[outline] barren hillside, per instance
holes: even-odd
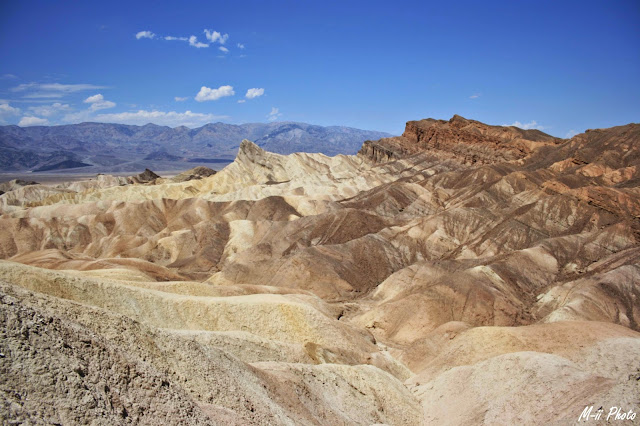
[[[0,330],[0,416],[3,421],[115,424],[495,424],[575,424],[586,405],[640,410],[640,124],[593,130],[563,141],[538,131],[488,125],[456,116],[451,119],[408,122],[403,136],[365,142],[358,155],[274,154],[244,139],[234,162],[215,174],[184,175],[178,179],[129,180],[104,176],[91,181],[56,187],[12,183],[0,197]]]

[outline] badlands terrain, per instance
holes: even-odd
[[[288,424],[293,425],[574,424],[586,406],[609,408],[640,412],[640,124],[590,130],[565,141],[538,131],[488,125],[456,116],[449,120],[409,121],[402,136],[364,142],[357,156],[267,152],[248,140],[242,141],[235,161],[217,173],[200,168],[168,180],[146,172],[130,179],[105,175],[86,181],[53,186],[15,182],[3,184],[0,200],[0,417],[4,423],[51,424]]]

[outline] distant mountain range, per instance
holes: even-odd
[[[0,171],[33,171],[76,170],[86,172],[118,172],[133,171],[147,167],[162,170],[190,168],[198,164],[208,164],[232,161],[242,140],[249,139],[264,149],[276,153],[308,152],[323,153],[327,155],[355,154],[366,140],[391,136],[383,132],[371,131],[339,126],[326,127],[297,122],[275,122],[271,123],[251,123],[239,125],[213,123],[194,129],[182,126],[174,128],[152,124],[142,126],[104,123],[84,123],[71,125],[23,127],[12,125],[0,127]]]

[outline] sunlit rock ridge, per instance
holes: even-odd
[[[357,155],[275,154],[247,140],[241,141],[235,161],[217,173],[183,174],[189,178],[130,180],[110,176],[58,186],[6,184],[0,197],[0,315],[2,322],[0,399],[2,419],[48,423],[245,424],[573,424],[587,405],[639,410],[640,378],[640,124],[593,130],[562,140],[534,130],[488,125],[456,116],[448,120],[409,121],[403,136],[365,141]]]

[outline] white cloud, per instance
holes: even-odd
[[[92,96],[91,96],[84,100],[84,103],[93,103],[100,102],[104,100],[104,98],[102,94],[97,94]]]
[[[571,130],[570,129],[564,137],[568,139],[580,133],[572,129]]]
[[[29,107],[29,110],[40,116],[49,117],[59,114],[66,111],[69,111],[71,108],[69,104],[62,104],[57,102],[50,105],[46,105],[40,106]]]
[[[205,29],[204,32],[207,39],[212,43],[218,42],[221,44],[225,44],[228,39],[228,34],[226,34],[222,35],[222,34],[216,31]]]
[[[92,111],[99,111],[97,110],[112,108],[116,106],[115,102],[105,100],[102,94],[97,94],[87,98],[82,102],[91,104],[89,110]]]
[[[159,111],[155,110],[151,111],[144,110],[140,110],[135,112],[125,112],[119,113],[99,114],[93,117],[93,121],[116,123],[142,125],[149,123],[174,127],[180,126],[197,127],[217,120],[230,118],[227,116],[218,116],[211,114],[196,113],[189,111],[182,112],[170,111]]]
[[[196,94],[195,100],[200,102],[207,101],[217,100],[223,97],[229,96],[233,96],[235,93],[232,86],[228,85],[224,85],[226,86],[221,86],[217,89],[213,89],[203,86],[201,88],[197,95]]]
[[[476,99],[480,97],[482,95],[480,94],[474,94],[470,96],[469,95],[469,99]]]
[[[197,48],[204,48],[209,47],[209,45],[204,43],[198,42],[196,36],[192,35],[193,36],[190,36],[188,40],[190,45]]]
[[[219,50],[225,53],[228,53],[229,51],[229,49],[225,48],[227,47],[221,46],[220,45]]]
[[[167,41],[186,41],[190,46],[198,48],[206,48],[214,43],[225,44],[229,37],[229,34],[222,34],[219,32],[205,29],[204,33],[209,43],[205,42],[200,42],[194,34],[189,37],[173,36],[158,36],[150,31],[142,31],[136,34],[136,39],[145,38],[150,38],[150,39],[158,37],[162,38]],[[220,47],[223,52],[228,52],[228,49]]]
[[[265,117],[270,121],[274,121],[281,117],[282,114],[279,112],[279,108],[273,107],[272,108],[271,112]]]
[[[245,96],[247,99],[251,99],[259,97],[263,95],[264,93],[264,88],[251,88],[249,89],[248,89]]]
[[[178,102],[182,102],[187,100],[189,98],[187,97],[179,97],[177,96],[173,98],[176,100],[174,101]]]
[[[145,38],[151,39],[155,38],[156,35],[153,32],[149,31],[140,31],[135,35],[136,39],[140,39]]]
[[[116,103],[115,103],[111,101],[103,101],[101,102],[93,103],[90,108],[90,110],[95,111],[99,110],[112,108],[116,106]]]
[[[7,117],[19,115],[21,112],[20,108],[11,107],[8,102],[4,101],[0,102],[0,123],[6,123],[5,118]]]
[[[246,100],[242,99],[241,99],[236,102],[241,104],[246,102]]]
[[[245,45],[241,43],[237,43],[237,47],[240,49],[245,49]]]
[[[533,120],[528,123],[522,123],[518,121],[515,121],[514,123],[504,126],[512,126],[527,130],[531,129],[544,130],[545,128],[544,126],[540,125],[534,120]]]
[[[20,113],[20,109],[19,108],[11,107],[8,102],[2,102],[4,103],[0,103],[0,115],[16,115]]]
[[[92,104],[90,108],[90,110],[95,111],[99,110],[112,108],[116,106],[116,103],[109,101],[104,100],[106,101],[97,102]]]
[[[23,116],[18,124],[18,126],[24,127],[33,126],[39,126],[46,125],[49,123],[47,119],[31,116]]]

